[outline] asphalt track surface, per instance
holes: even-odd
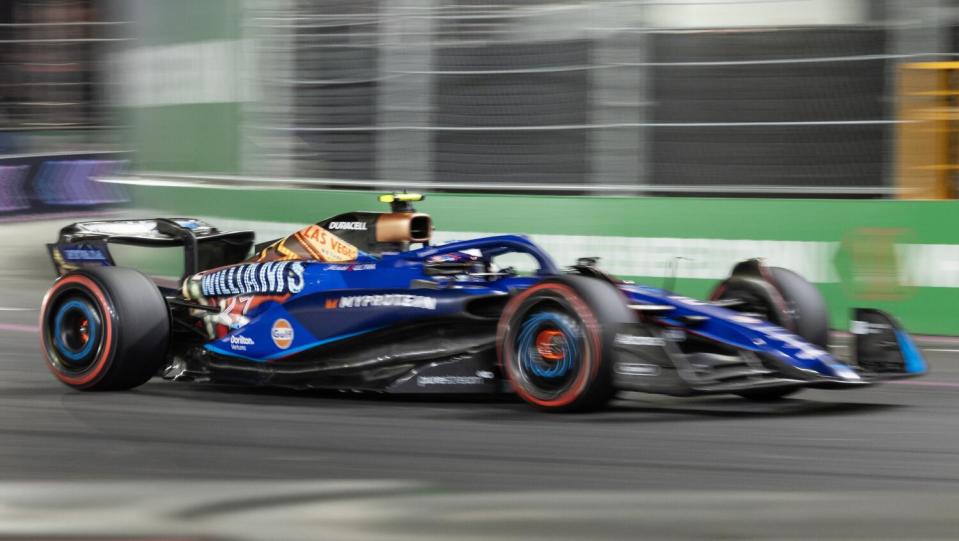
[[[6,262],[0,281],[0,520],[0,539],[70,534],[175,535],[223,539],[462,539],[770,538],[951,539],[959,536],[959,343],[943,339],[922,342],[933,371],[925,378],[854,391],[807,391],[775,404],[752,403],[735,397],[681,399],[637,394],[615,401],[607,412],[584,415],[543,415],[514,400],[404,399],[337,393],[304,393],[154,381],[131,392],[79,393],[60,385],[45,369],[39,353],[35,311],[51,276],[36,268],[43,256],[31,257]]]

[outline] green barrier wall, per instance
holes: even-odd
[[[959,239],[953,230],[959,202],[945,201],[725,199],[431,194],[417,209],[431,213],[438,231],[534,234],[549,240],[549,251],[576,248],[581,256],[603,254],[601,265],[611,264],[619,276],[661,286],[667,273],[664,262],[677,255],[689,257],[674,289],[689,296],[705,296],[728,267],[726,260],[736,255],[789,257],[790,266],[812,277],[829,300],[834,328],[845,328],[851,306],[882,308],[896,314],[909,329],[917,333],[959,335],[959,318],[954,307],[959,303]],[[179,214],[240,220],[309,223],[343,211],[380,208],[372,192],[285,190],[238,190],[135,187],[134,192],[139,205]]]
[[[242,2],[238,0],[131,0],[125,7],[135,22],[137,39],[129,48],[125,65],[116,71],[124,80],[125,106],[122,111],[131,129],[131,145],[137,149],[136,166],[140,170],[237,172],[239,168],[241,101],[244,82],[251,78],[242,62]]]

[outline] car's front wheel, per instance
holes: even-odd
[[[569,276],[541,282],[517,295],[506,306],[500,321],[497,339],[501,367],[516,393],[527,402],[545,411],[587,411],[602,408],[614,394],[612,371],[611,328],[632,318],[621,294],[611,284],[592,278]]]
[[[717,286],[710,298],[714,300],[737,299],[743,303],[737,309],[750,313],[793,332],[813,344],[828,349],[829,327],[829,315],[824,298],[815,286],[793,271],[778,267],[766,267],[764,273],[759,275],[734,275]],[[756,401],[774,401],[794,394],[802,388],[794,386],[749,390],[736,393],[745,398]]]

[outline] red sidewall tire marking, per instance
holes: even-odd
[[[789,321],[783,321],[781,326],[793,332],[797,332],[796,323],[794,319],[787,311],[787,305],[785,300],[781,294],[778,287],[771,274],[767,270],[763,270],[761,276],[764,281],[770,285],[770,295],[771,299],[774,304],[773,308],[778,310]],[[728,286],[729,279],[726,279],[718,285],[710,295],[709,300],[714,301],[719,300],[721,296],[726,290]]]
[[[789,320],[783,322],[781,326],[795,333],[798,333],[798,327],[794,316],[788,310],[788,305],[784,297],[781,292],[780,288],[769,267],[763,265],[760,270],[762,277],[771,287],[773,300],[783,317]]]
[[[58,379],[72,386],[83,386],[89,384],[102,375],[112,352],[113,342],[113,321],[110,306],[101,287],[91,279],[82,275],[69,275],[58,280],[45,296],[42,303],[40,312],[41,346],[47,361],[47,367]],[[48,351],[45,339],[47,332],[47,308],[52,299],[65,285],[76,284],[89,291],[100,305],[103,316],[104,332],[99,355],[87,373],[77,376],[71,376],[60,371]]]
[[[719,284],[713,291],[710,295],[708,301],[714,301],[718,300],[725,291],[727,287],[727,281],[729,280],[725,280]]]
[[[549,282],[535,285],[516,296],[507,304],[501,317],[497,332],[497,351],[501,367],[507,375],[507,379],[515,392],[525,400],[538,406],[548,408],[557,408],[567,406],[579,398],[598,372],[602,361],[602,347],[601,331],[592,311],[575,290],[565,284]],[[588,358],[589,368],[581,370],[574,381],[567,390],[555,398],[547,400],[536,397],[525,390],[518,382],[519,376],[512,371],[512,362],[513,348],[505,345],[509,327],[509,321],[520,305],[534,293],[545,290],[557,291],[563,299],[570,304],[582,322],[591,346]]]

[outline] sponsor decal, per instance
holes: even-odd
[[[271,331],[271,337],[277,348],[285,350],[290,347],[294,338],[294,331],[290,323],[286,320],[281,318],[276,320],[273,325]]]
[[[323,270],[328,271],[357,271],[376,270],[376,264],[372,263],[367,264],[352,264],[348,265],[342,264],[333,264],[323,267]]]
[[[367,231],[367,223],[360,221],[334,221],[327,224],[327,229],[332,230],[340,230],[363,231]]]
[[[623,375],[636,376],[655,376],[660,374],[660,367],[652,364],[638,363],[617,363],[615,367],[616,372]]]
[[[241,328],[245,326],[249,323],[249,318],[243,316],[239,316],[232,320],[228,325],[229,330],[233,331]]]
[[[850,323],[850,333],[856,335],[880,334],[890,329],[890,325],[882,323],[872,323],[867,321],[851,320]]]
[[[440,385],[476,385],[484,383],[484,378],[480,376],[417,376],[417,386]]]
[[[437,305],[437,298],[417,295],[399,294],[384,294],[382,295],[371,295],[349,296],[341,297],[338,299],[327,299],[325,306],[328,309],[337,308],[341,309],[375,307],[401,307],[422,309],[429,310],[435,310]]]
[[[668,298],[680,303],[692,306],[701,306],[709,304],[708,302],[698,300],[683,296],[675,296],[675,295]]]
[[[794,352],[795,357],[799,359],[806,360],[818,359],[830,356],[827,352],[811,344],[798,336],[791,333],[781,328],[769,324],[761,326],[758,330],[762,332],[770,339],[779,341],[783,343],[782,349],[788,351]]]
[[[184,228],[192,230],[205,229],[209,229],[208,225],[201,221],[196,219],[184,219],[180,220],[173,220],[176,224]]]
[[[686,337],[686,333],[683,329],[670,328],[662,331],[662,337],[666,340],[674,342],[681,342],[685,341]]]
[[[858,335],[870,334],[871,331],[869,323],[865,321],[851,320],[850,323],[850,330],[851,334]]]
[[[101,250],[94,248],[84,248],[79,248],[71,249],[65,248],[61,249],[61,253],[64,259],[70,261],[95,261],[99,262],[108,261],[107,257]]]
[[[632,346],[641,346],[660,347],[664,345],[664,339],[660,337],[648,336],[639,336],[633,335],[617,334],[614,341],[618,344]]]
[[[886,228],[862,227],[848,231],[844,234],[834,261],[836,267],[842,279],[843,288],[848,296],[858,299],[875,300],[900,300],[910,295],[905,278],[909,272],[900,252],[900,247],[909,246],[915,235],[911,230],[899,228]],[[941,272],[943,260],[939,259],[931,267],[938,274],[950,274]]]
[[[85,266],[108,266],[113,265],[113,261],[104,243],[100,242],[93,242],[89,243],[74,243],[58,245],[54,244],[47,245],[50,254],[55,266],[60,274]]]
[[[346,242],[340,239],[335,235],[324,229],[316,225],[312,225],[295,234],[307,249],[315,253],[320,259],[328,261],[351,261],[356,259],[359,253],[357,248]]]
[[[298,262],[281,261],[281,262],[251,263],[229,267],[225,269],[205,274],[201,277],[201,291],[203,297],[216,297],[255,294],[278,294],[297,293],[302,290],[304,283],[304,266]]]
[[[434,255],[426,259],[428,263],[456,262],[475,261],[479,260],[479,257],[463,252],[452,252],[450,253]]]
[[[238,351],[246,351],[248,346],[251,346],[255,345],[255,341],[251,338],[241,335],[231,335],[229,341],[230,346],[231,350]]]

